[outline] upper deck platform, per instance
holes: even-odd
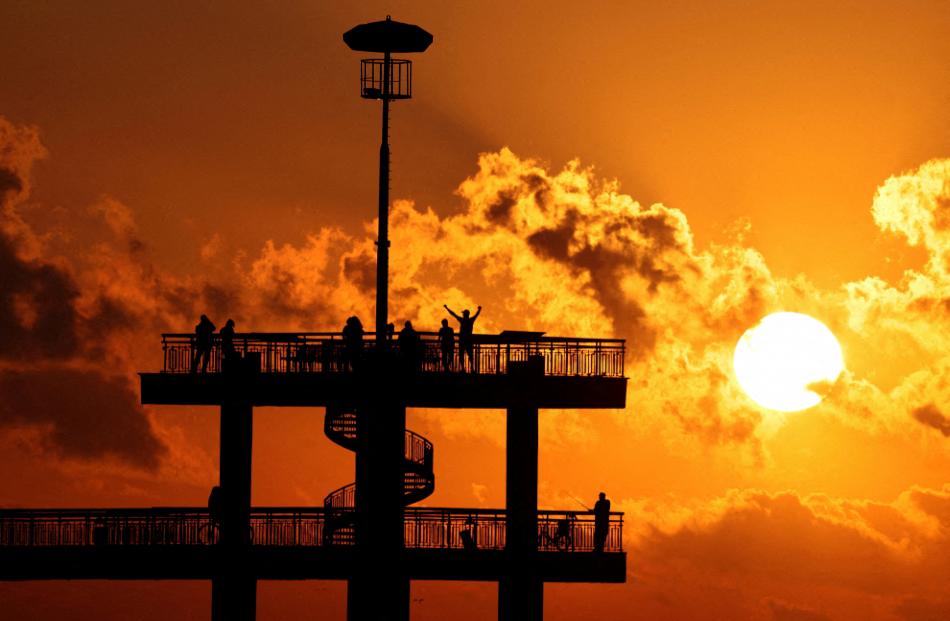
[[[473,361],[463,373],[459,369],[459,350],[456,346],[453,370],[444,370],[437,333],[419,333],[422,346],[412,362],[400,357],[395,341],[389,343],[393,353],[393,373],[399,373],[398,394],[393,396],[408,407],[459,408],[502,408],[524,406],[543,408],[624,408],[627,380],[624,376],[625,341],[618,339],[547,337],[535,332],[504,332],[498,335],[476,334],[473,338]],[[374,333],[367,334],[357,355],[348,350],[339,333],[247,333],[234,336],[236,350],[243,357],[245,370],[250,369],[241,379],[242,394],[255,406],[317,406],[354,402],[367,391],[366,378],[360,370],[360,360],[372,357],[378,350]],[[222,371],[222,350],[216,339],[205,372],[191,372],[196,351],[193,334],[163,334],[164,365],[159,373],[140,373],[143,404],[218,405],[226,398],[232,384]],[[516,363],[532,361],[539,366],[534,374],[514,373]]]

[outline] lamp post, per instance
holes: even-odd
[[[388,232],[390,151],[389,142],[389,107],[392,100],[411,98],[411,60],[391,58],[393,53],[413,53],[425,51],[433,41],[432,35],[418,26],[394,21],[388,15],[386,20],[357,25],[343,35],[344,42],[353,50],[382,53],[384,58],[361,59],[361,97],[367,99],[378,99],[382,101],[382,131],[379,160],[377,265],[377,285],[375,326],[377,347],[384,348],[389,347],[386,335],[388,320],[388,290],[389,236]]]

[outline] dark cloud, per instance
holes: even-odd
[[[135,393],[126,378],[118,376],[106,376],[94,371],[65,368],[44,368],[30,371],[7,371],[0,374],[0,426],[9,427],[31,426],[41,428],[46,448],[65,458],[91,459],[114,457],[138,468],[155,469],[167,449],[154,434]]]
[[[12,241],[0,234],[0,275],[2,282],[0,289],[0,357],[32,360],[43,357],[61,358],[71,356],[78,349],[77,328],[77,316],[73,305],[79,294],[79,290],[72,278],[66,271],[52,264],[38,261],[24,261],[17,254]]]
[[[23,188],[23,183],[20,177],[13,171],[6,168],[0,167],[0,200],[9,192],[20,192]]]
[[[356,255],[343,257],[343,271],[345,278],[351,282],[364,292],[374,292],[376,283],[376,264],[375,257],[371,257],[367,255]]]
[[[945,436],[950,437],[950,419],[941,412],[933,403],[914,409],[912,415],[917,421],[940,432]]]

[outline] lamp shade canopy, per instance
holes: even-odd
[[[344,33],[343,40],[350,48],[356,51],[383,53],[389,52],[404,53],[423,52],[430,46],[433,40],[433,36],[419,26],[394,21],[388,16],[386,20],[367,23],[359,25]]]

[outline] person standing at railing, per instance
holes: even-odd
[[[455,334],[453,329],[448,324],[448,319],[442,319],[441,323],[441,327],[438,333],[439,342],[440,344],[442,368],[444,372],[451,372],[454,365]]]
[[[202,373],[206,372],[211,353],[213,341],[213,335],[216,327],[206,315],[202,314],[199,322],[195,328],[195,332],[194,349],[191,368],[191,373],[196,373],[198,368],[199,359],[203,360],[201,368]]]
[[[457,315],[445,304],[444,307],[459,323],[459,358],[461,371],[465,371],[465,357],[468,356],[469,362],[469,368],[474,372],[474,354],[473,331],[475,321],[481,313],[482,307],[478,305],[478,310],[474,316],[470,316],[470,310],[464,309],[461,316]]]
[[[421,367],[422,357],[422,341],[417,331],[415,331],[410,321],[406,320],[404,324],[404,328],[400,331],[397,341],[400,355],[410,370],[417,371]]]
[[[224,361],[230,361],[237,358],[237,353],[234,343],[235,327],[235,323],[232,319],[228,319],[224,327],[219,332],[221,343],[222,356]]]
[[[594,537],[594,546],[595,552],[603,552],[604,550],[609,530],[610,501],[606,497],[605,492],[600,492],[599,497],[594,506],[593,511],[595,520]]]
[[[355,370],[362,353],[364,331],[361,321],[355,316],[351,316],[346,320],[346,324],[342,331],[342,335],[344,343],[345,353],[344,370]]]

